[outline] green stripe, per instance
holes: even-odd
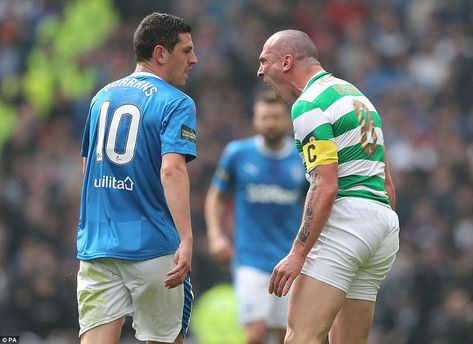
[[[305,137],[302,141],[302,145],[304,145],[308,142],[311,137],[314,137],[318,140],[330,140],[334,138],[334,134],[333,133],[331,124],[327,123],[324,123],[316,128]]]
[[[298,153],[302,153],[303,150],[302,147],[301,141],[299,139],[295,139],[295,146]]]
[[[301,155],[303,154],[303,150],[302,148],[301,141],[297,139],[295,139],[295,144],[297,152]],[[302,159],[303,164],[305,172],[307,172],[307,167],[304,159]]]
[[[293,121],[300,116],[307,112],[316,108],[318,107],[313,105],[315,104],[305,101],[296,101],[293,105],[291,109],[291,115],[292,121]]]
[[[345,89],[344,91],[340,91],[339,86],[338,89],[335,85],[329,87],[325,90],[318,96],[314,102],[315,107],[317,107],[324,111],[335,102],[340,99],[346,96],[365,96],[353,86],[352,90],[353,91],[349,92]],[[348,84],[344,86],[349,86]]]
[[[340,177],[338,180],[339,189],[344,190],[349,189],[356,186],[362,186],[367,187],[376,191],[384,192],[385,188],[384,186],[385,180],[378,176],[372,176],[350,175],[352,176]]]
[[[292,118],[293,121],[300,116],[306,112],[314,109],[318,108],[324,111],[335,102],[345,96],[365,96],[357,89],[351,85],[333,85],[324,90],[313,102],[299,100],[294,103],[291,110]]]
[[[333,130],[336,137],[341,135],[360,126],[360,121],[359,121],[355,111],[354,110],[344,115],[336,121],[334,122],[333,126]],[[373,121],[375,127],[381,128],[382,123],[380,117],[376,111],[370,111]],[[366,120],[366,116],[365,117]]]
[[[371,156],[365,153],[362,148],[360,144],[356,144],[342,149],[338,152],[339,164],[340,164],[355,160],[366,160],[384,162],[384,149],[383,145],[376,145],[376,149],[375,153]]]
[[[343,191],[343,190],[338,192],[337,197],[337,198],[346,197],[352,197],[368,199],[380,202],[389,205],[389,200],[387,196],[383,197],[382,197],[375,195],[368,191],[362,190],[353,190]]]

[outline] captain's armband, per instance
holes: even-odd
[[[337,146],[335,142],[328,140],[314,140],[312,137],[303,147],[303,152],[305,164],[308,172],[321,165],[326,165],[338,162]]]

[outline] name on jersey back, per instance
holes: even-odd
[[[123,78],[125,79],[118,80],[111,83],[107,85],[103,88],[104,91],[108,91],[111,88],[119,87],[124,88],[134,88],[143,91],[144,95],[148,97],[152,95],[158,91],[157,87],[155,86],[151,83],[147,81],[139,81],[138,79],[134,78]]]

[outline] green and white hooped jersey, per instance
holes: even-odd
[[[380,116],[370,101],[353,85],[343,80],[334,77],[326,71],[322,71],[313,76],[291,108],[296,147],[303,160],[307,173],[318,166],[338,162],[338,191],[337,198],[346,197],[357,197],[370,199],[390,206],[384,185],[385,179],[384,166],[384,143]]]

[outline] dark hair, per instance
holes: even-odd
[[[283,105],[286,107],[287,105],[282,98],[277,97],[273,91],[266,91],[257,95],[255,102],[255,104],[260,102],[268,104],[278,104],[278,103]]]
[[[143,19],[136,30],[133,37],[133,44],[136,61],[139,62],[147,61],[152,57],[153,51],[156,45],[161,45],[171,53],[174,49],[175,45],[179,42],[179,33],[191,33],[191,27],[189,23],[183,19],[170,14],[154,12]]]

